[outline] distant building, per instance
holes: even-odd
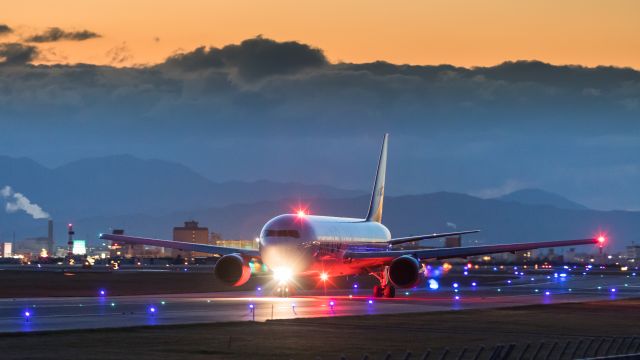
[[[445,248],[449,248],[460,247],[461,245],[461,237],[459,234],[458,236],[454,236],[446,237],[444,242],[444,246]]]
[[[49,237],[35,237],[33,238],[27,238],[22,240],[18,242],[14,251],[16,253],[22,254],[26,256],[33,257],[37,257],[41,254],[43,249],[46,250],[49,248]]]
[[[86,245],[86,241],[84,240],[78,240],[74,239],[73,241],[72,250],[73,255],[86,255],[87,251]]]
[[[203,244],[211,244],[209,237],[209,232],[208,228],[199,226],[197,221],[192,220],[190,221],[186,221],[182,227],[173,227],[173,240],[176,241]],[[171,251],[174,258],[180,256],[183,258],[202,257],[211,256],[211,254],[198,252],[183,251],[175,249]]]
[[[258,243],[254,240],[248,240],[229,239],[225,240],[215,240],[213,245],[219,246],[236,248],[249,249],[258,249]]]
[[[2,244],[2,251],[1,253],[2,257],[12,257],[13,255],[13,244],[10,242],[5,242],[3,243]]]
[[[109,254],[111,258],[141,258],[147,256],[144,245],[138,244],[127,244],[112,242],[110,246],[109,245],[110,254]],[[118,235],[124,235],[124,229],[114,229],[111,234]]]
[[[637,245],[632,243],[632,245],[626,247],[626,255],[628,260],[631,261],[636,262],[640,261],[640,245]]]

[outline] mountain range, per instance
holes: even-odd
[[[557,194],[539,189],[521,189],[496,198],[498,200],[513,202],[531,205],[550,206],[562,209],[583,210],[587,210],[587,207]]]
[[[364,217],[370,197],[363,191],[344,190],[328,186],[277,183],[268,181],[250,182],[214,182],[179,164],[158,160],[143,160],[127,155],[81,160],[53,169],[47,168],[29,159],[0,157],[0,186],[9,185],[43,207],[54,219],[58,243],[63,244],[65,222],[74,221],[77,236],[95,242],[98,233],[121,227],[129,234],[170,238],[172,227],[192,219],[229,239],[256,237],[265,221],[277,214],[291,212],[301,205],[313,214],[358,217]],[[592,210],[556,194],[537,189],[526,189],[493,199],[483,199],[463,194],[447,192],[402,196],[386,196],[384,222],[396,237],[461,229],[482,229],[481,233],[467,237],[465,241],[481,244],[504,242],[534,241],[590,237],[602,231],[607,232],[619,249],[633,241],[640,242],[640,212]],[[0,217],[0,236],[6,241],[14,230],[19,238],[46,233],[46,221],[33,219],[25,213],[2,213]]]
[[[143,160],[127,155],[118,155],[80,160],[52,169],[43,166],[32,160],[25,158],[0,157],[0,187],[9,186],[16,192],[23,194],[34,203],[40,206],[54,218],[65,221],[88,216],[109,216],[142,213],[157,215],[182,210],[223,206],[235,203],[249,203],[257,201],[304,196],[308,198],[322,197],[326,198],[358,196],[363,192],[344,190],[328,186],[264,181],[248,182],[213,182],[181,164],[159,160]]]

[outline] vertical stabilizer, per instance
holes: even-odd
[[[388,134],[385,134],[384,137],[377,170],[372,195],[370,206],[366,219],[366,221],[381,222],[382,216],[384,195],[385,179],[386,175],[387,153]]]

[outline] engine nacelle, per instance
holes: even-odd
[[[389,281],[397,288],[409,288],[413,287],[418,283],[419,279],[420,264],[415,258],[406,255],[397,258],[392,261],[389,267],[388,272]]]
[[[249,279],[251,274],[251,270],[243,258],[239,255],[235,254],[225,255],[218,260],[214,269],[214,273],[217,278],[226,284],[233,286],[240,286],[246,283]]]

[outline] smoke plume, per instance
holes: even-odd
[[[10,186],[4,186],[0,191],[0,196],[5,199],[6,203],[5,210],[9,213],[14,213],[21,210],[32,216],[35,219],[47,219],[51,216],[46,212],[38,205],[33,203],[25,196],[21,193],[15,192],[13,190]]]

